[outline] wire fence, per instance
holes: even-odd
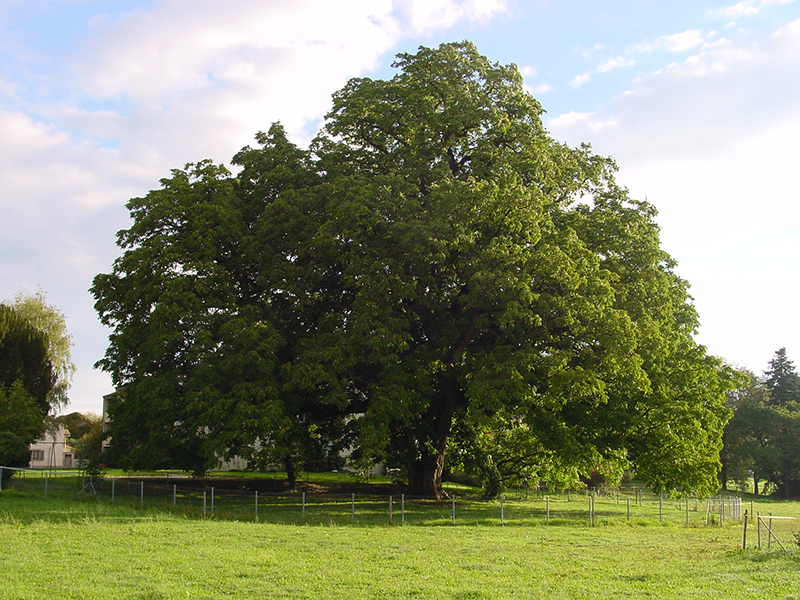
[[[790,553],[800,552],[800,519],[795,517],[774,515],[770,513],[766,515],[746,511],[743,521],[743,528],[742,549],[754,548],[760,551]]]
[[[379,525],[491,524],[508,525],[539,525],[582,524],[594,526],[623,522],[636,523],[670,523],[691,526],[717,525],[742,518],[742,499],[725,495],[704,499],[693,497],[678,499],[651,494],[643,485],[592,491],[514,491],[489,500],[475,496],[455,493],[445,500],[401,494],[307,492],[279,493],[206,484],[201,480],[132,477],[96,478],[81,476],[80,472],[58,472],[17,469],[13,479],[1,482],[5,489],[13,488],[35,496],[54,497],[70,500],[89,500],[140,509],[167,510],[191,517],[285,523]],[[247,480],[246,485],[257,485],[257,480]],[[0,467],[0,475],[8,467]]]

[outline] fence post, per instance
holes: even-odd
[[[502,494],[501,497],[501,524],[504,524],[504,494]]]
[[[767,534],[768,532],[767,539],[767,549],[771,551],[771,541],[773,536],[772,531],[772,513],[769,513],[769,519],[767,527]]]
[[[389,497],[389,524],[392,525],[393,523],[393,516],[392,512],[393,504],[393,498],[391,494]]]
[[[173,486],[173,508],[175,508],[177,504],[177,486],[175,483]]]
[[[213,517],[215,510],[215,489],[212,485],[211,492],[211,514]]]
[[[404,494],[401,494],[401,523],[404,524],[405,522],[405,513],[404,498]]]
[[[144,498],[144,481],[140,481],[140,508],[142,508],[143,510]]]
[[[689,524],[689,499],[687,496],[686,501],[685,519],[685,523],[687,527]]]
[[[659,522],[663,522],[663,492],[662,492],[659,497]]]
[[[3,472],[3,468],[5,467],[0,466],[0,491],[2,491]]]
[[[305,520],[306,508],[306,493],[302,491],[302,516],[303,520]]]
[[[549,497],[550,496],[546,497],[546,521],[548,525],[550,522],[550,504]]]
[[[207,491],[203,490],[203,515],[204,519],[206,517],[207,499]]]
[[[627,521],[630,521],[630,497],[626,498],[627,502],[626,511],[627,517]]]
[[[355,493],[352,493],[351,500],[351,524],[355,524]]]
[[[745,510],[743,524],[743,539],[742,550],[746,550],[747,527],[748,518],[748,514],[747,510]]]
[[[710,515],[710,511],[711,499],[707,498],[706,516],[705,523],[707,527],[709,524]]]
[[[45,482],[44,493],[44,497],[47,497],[48,492],[49,472],[48,470],[45,475]]]
[[[454,493],[452,500],[452,524],[456,524],[456,496]]]
[[[255,520],[258,521],[258,490],[256,490],[255,493]]]
[[[112,478],[111,502],[114,503],[115,501],[115,486],[116,480]]]
[[[757,547],[760,552],[761,549],[761,520],[760,513],[757,513]]]

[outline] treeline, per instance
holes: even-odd
[[[724,488],[730,480],[743,488],[750,479],[756,494],[767,492],[774,488],[776,495],[787,497],[800,496],[800,378],[793,363],[788,357],[784,347],[776,352],[763,376],[759,377],[749,372],[744,372],[746,380],[742,386],[729,393],[729,405],[734,414],[724,430],[721,480]]]
[[[55,427],[52,416],[68,402],[67,393],[75,367],[70,359],[71,337],[67,334],[65,317],[61,311],[47,303],[43,291],[31,295],[19,292],[11,302],[0,304],[0,465],[14,467],[27,467],[30,460],[30,446],[46,429]]]

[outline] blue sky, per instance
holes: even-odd
[[[169,170],[206,157],[224,163],[256,133],[279,119],[298,143],[307,143],[328,109],[330,95],[353,76],[390,77],[394,54],[468,38],[491,60],[519,65],[530,92],[544,105],[546,125],[555,138],[572,144],[589,141],[598,153],[615,157],[620,168],[618,179],[636,197],[649,199],[659,210],[663,245],[679,262],[678,272],[689,280],[702,323],[698,339],[716,355],[760,373],[779,346],[800,362],[800,321],[796,304],[800,287],[800,203],[796,178],[800,132],[800,2],[789,0],[702,1],[410,0],[241,0],[223,3],[216,0],[0,0],[0,300],[42,287],[50,302],[64,309],[75,344],[73,356],[78,367],[68,410],[100,411],[102,395],[111,391],[110,378],[91,367],[104,353],[108,333],[97,321],[88,289],[95,274],[108,271],[118,254],[113,235],[129,224],[124,202],[155,188]]]

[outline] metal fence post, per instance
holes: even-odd
[[[404,494],[401,494],[401,523],[405,525],[405,511]]]
[[[355,493],[352,493],[351,498],[351,524],[355,524]]]
[[[211,489],[211,513],[212,517],[214,515],[215,507],[215,489],[213,486]]]
[[[302,518],[305,519],[306,511],[306,494],[304,491],[302,494]]]
[[[504,495],[505,494],[501,495],[501,520],[501,524],[504,524]]]
[[[258,521],[258,490],[256,490],[255,493],[255,520]]]
[[[627,517],[627,521],[630,521],[631,516],[630,507],[630,497],[626,498],[627,503],[626,510]]]
[[[389,499],[389,524],[392,525],[393,523],[393,516],[392,512],[393,504],[393,498],[390,494]]]
[[[452,500],[452,523],[455,524],[456,522],[456,496],[454,493]]]
[[[546,520],[547,524],[550,524],[550,502],[549,497],[550,496],[546,497]]]
[[[173,486],[173,507],[176,507],[177,497],[177,487],[175,483]]]
[[[144,481],[140,481],[140,508],[142,508],[143,510],[144,498]]]

